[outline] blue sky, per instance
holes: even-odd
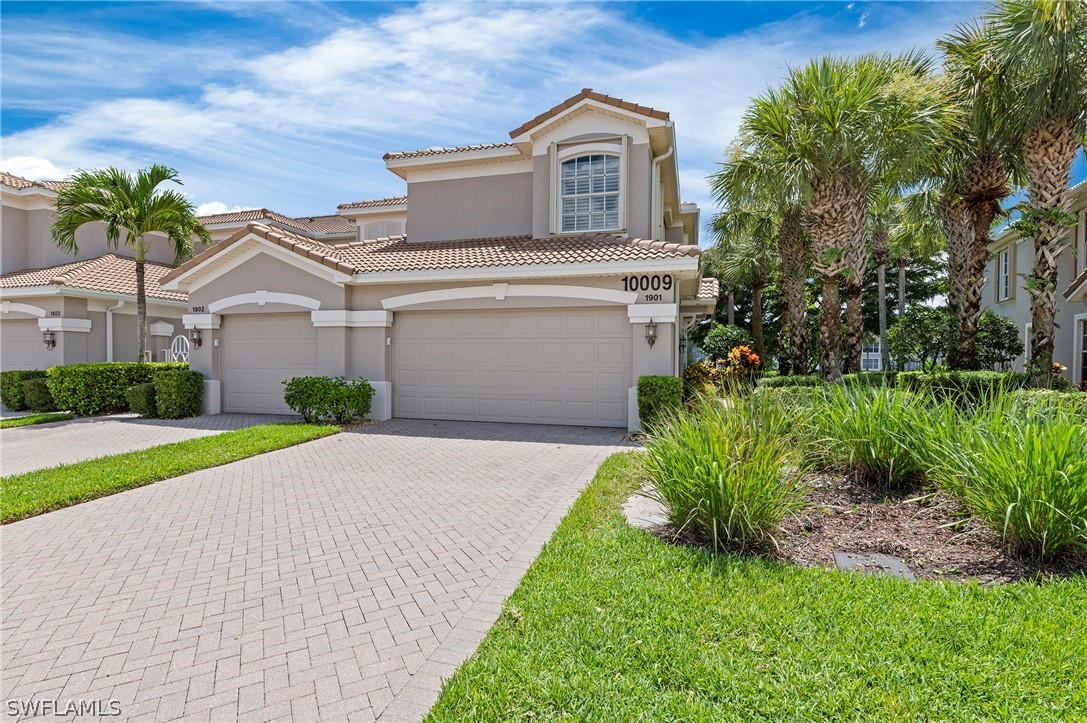
[[[716,168],[750,97],[777,82],[787,68],[817,54],[925,49],[957,22],[968,20],[983,7],[977,2],[720,2],[500,3],[26,2],[4,2],[2,34],[3,168],[38,179],[59,178],[74,169],[111,164],[134,168],[161,161],[178,168],[192,201],[204,211],[265,206],[292,215],[334,212],[337,203],[403,193],[403,181],[386,170],[380,156],[389,151],[508,140],[509,130],[585,87],[669,111],[676,123],[683,196],[711,210],[704,178]],[[1076,179],[1087,176],[1080,158]]]

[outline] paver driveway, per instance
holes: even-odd
[[[436,700],[440,681],[471,653],[499,613],[501,605],[599,463],[622,442],[621,430],[474,423],[395,420],[200,472],[4,526],[3,533],[3,699],[120,700],[122,717],[147,720],[415,720]]]
[[[0,430],[0,474],[6,476],[113,454],[138,450],[260,424],[297,419],[285,416],[241,414],[222,414],[177,420],[145,419],[132,415],[121,415],[82,418],[69,421]]]

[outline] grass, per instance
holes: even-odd
[[[0,479],[0,522],[7,523],[188,473],[216,466],[334,434],[341,428],[333,425],[267,424],[219,434],[7,477]]]
[[[46,423],[71,420],[76,416],[69,412],[59,412],[55,413],[44,413],[32,414],[21,417],[11,418],[0,420],[0,429],[19,427]]]
[[[803,506],[806,489],[801,479],[804,473],[796,447],[788,440],[789,420],[776,406],[753,402],[737,397],[727,410],[715,400],[704,402],[694,411],[677,413],[650,435],[648,442],[648,470],[653,481],[654,495],[665,504],[676,527],[710,541],[716,550],[734,546],[742,548],[770,537],[788,513]]]
[[[476,652],[446,683],[429,721],[560,720],[576,721],[1005,720],[1073,720],[1087,710],[1087,616],[1087,576],[1041,585],[1026,583],[998,587],[906,581],[795,567],[737,555],[719,555],[665,543],[624,523],[619,505],[644,479],[643,463],[636,453],[622,453],[607,460],[506,604],[506,610]]]

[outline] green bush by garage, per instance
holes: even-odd
[[[343,377],[306,376],[293,378],[284,382],[284,400],[288,407],[302,416],[303,420],[308,423],[324,419],[330,419],[340,424],[345,424],[355,420],[365,418],[371,411],[374,389],[366,379],[348,380]]]
[[[643,376],[638,378],[637,387],[637,400],[639,416],[642,428],[647,430],[669,414],[681,408],[683,400],[683,381],[680,377],[664,376]]]
[[[45,372],[49,389],[58,408],[68,410],[80,415],[93,415],[115,413],[128,411],[127,389],[137,384],[151,383],[156,372],[164,370],[187,370],[187,362],[162,362],[156,363],[134,362],[107,362],[102,363],[78,364],[52,367]]]
[[[44,379],[47,371],[41,370],[11,370],[0,372],[0,401],[9,411],[27,411],[28,407],[25,398],[25,382],[34,379]]]

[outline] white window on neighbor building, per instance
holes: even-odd
[[[862,371],[881,371],[881,360],[877,357],[873,358],[867,357],[861,359],[861,367]]]
[[[363,239],[366,240],[394,236],[398,235],[402,233],[402,224],[398,221],[379,221],[367,224],[363,229]]]
[[[1010,247],[1000,252],[997,257],[998,268],[997,269],[997,301],[1004,301],[1010,299],[1011,281],[1012,274],[1011,269],[1011,258],[1012,248]]]
[[[882,367],[881,350],[879,340],[874,341],[862,344],[861,367],[861,371],[881,371]]]
[[[562,161],[560,168],[559,209],[561,231],[565,233],[574,232],[610,231],[620,230],[620,156],[602,153],[591,153]]]

